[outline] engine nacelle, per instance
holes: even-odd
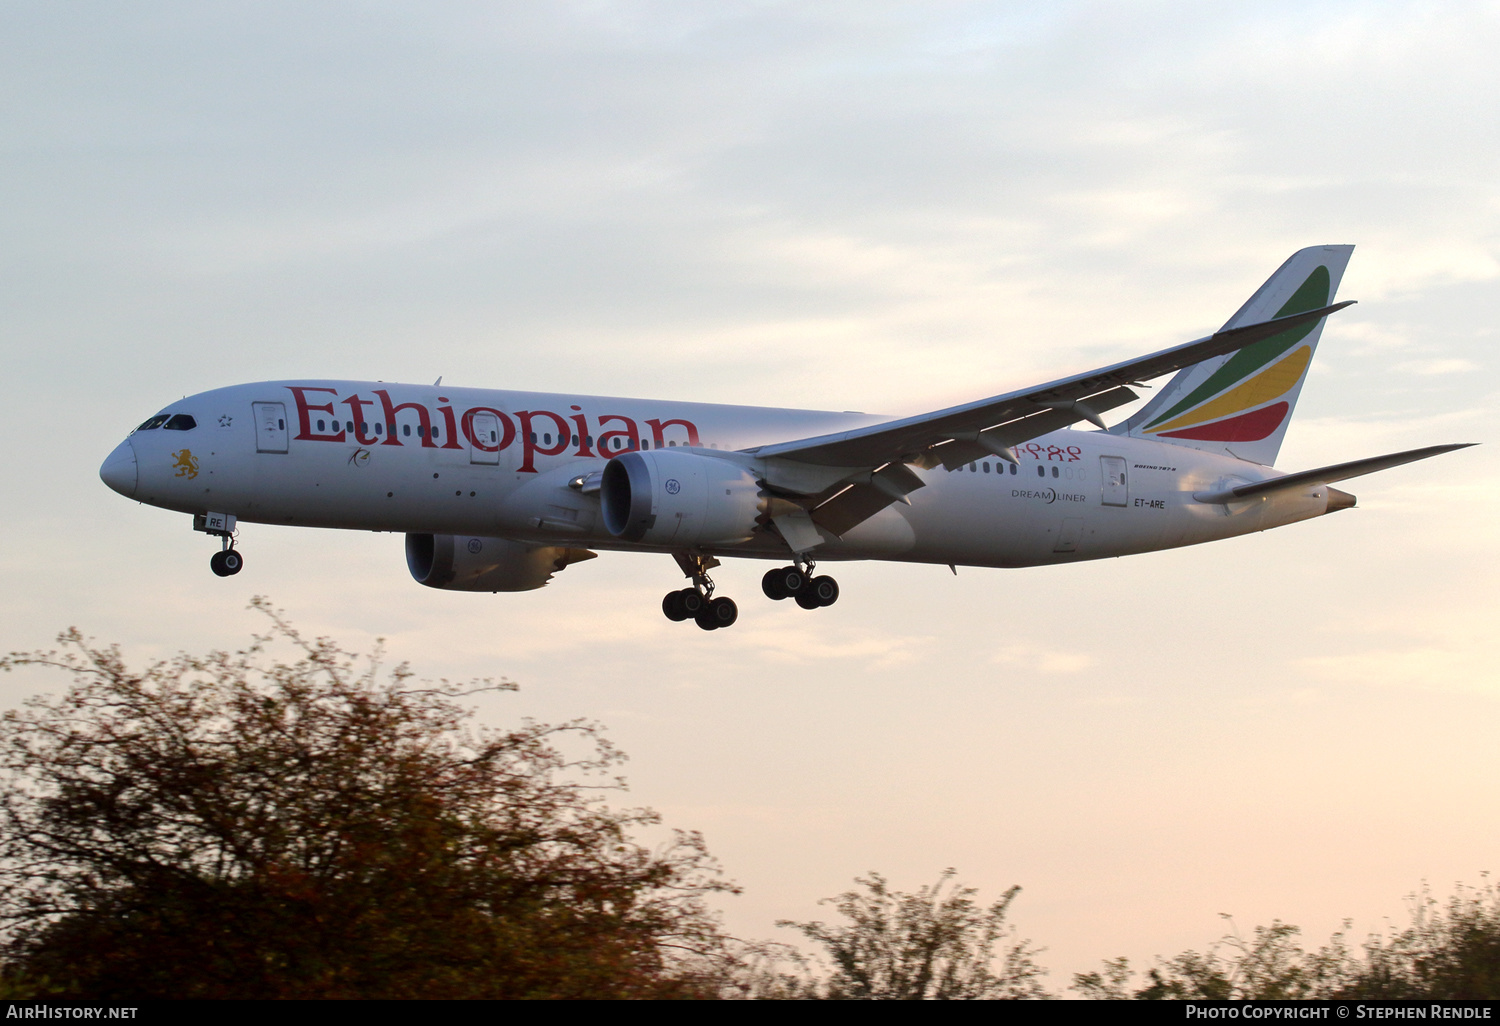
[[[501,592],[533,590],[545,586],[554,574],[569,564],[596,557],[596,553],[582,548],[531,545],[504,538],[422,534],[406,534],[405,542],[408,567],[414,579],[425,586],[447,590]]]
[[[678,546],[721,545],[735,544],[750,539],[761,511],[760,484],[748,470],[732,461],[687,451],[670,449],[632,452],[612,458],[604,468],[600,491],[601,512],[608,533],[625,541]]]

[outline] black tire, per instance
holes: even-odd
[[[225,552],[221,551],[213,554],[210,560],[210,566],[213,573],[220,577],[225,577],[230,575],[230,571],[225,568],[224,563]]]
[[[695,617],[695,621],[703,630],[713,630],[731,626],[737,621],[737,607],[733,600],[726,597],[712,599]]]
[[[767,597],[777,601],[796,595],[805,584],[805,579],[800,571],[794,565],[770,570],[763,576],[762,583],[763,592]]]
[[[705,600],[701,593],[694,588],[686,588],[676,593],[680,598],[683,619],[696,617],[705,607]]]
[[[675,622],[679,622],[688,618],[688,614],[682,609],[682,597],[680,592],[672,592],[665,595],[662,601],[662,611],[667,618]]]
[[[809,589],[802,592],[795,596],[795,601],[799,607],[810,610],[820,608],[821,604]]]
[[[819,576],[808,582],[807,590],[816,600],[818,605],[823,607],[830,606],[836,602],[839,596],[839,587],[835,579],[829,576]]]
[[[221,565],[224,569],[224,576],[231,576],[240,572],[243,568],[244,563],[242,555],[236,549],[229,549],[220,553],[221,559]]]

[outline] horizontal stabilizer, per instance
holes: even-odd
[[[1312,484],[1329,484],[1377,472],[1470,446],[1477,443],[1460,443],[1428,447],[1355,461],[1277,477],[1216,492],[1197,492],[1193,497],[1200,502],[1216,504],[1247,500],[1262,495]]]

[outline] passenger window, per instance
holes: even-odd
[[[375,433],[378,435],[383,433],[383,425],[380,423],[375,423]]]
[[[1009,473],[1012,475],[1016,475],[1018,472],[1018,465],[1013,463],[1009,467]]]
[[[436,440],[440,435],[440,431],[435,425],[431,430],[431,436]]]
[[[354,429],[354,425],[352,421],[346,423],[346,429],[349,433],[353,433]]]
[[[1038,476],[1041,477],[1045,476],[1045,468],[1039,464],[1037,467]]]
[[[544,433],[543,437],[545,445],[551,445],[551,438],[550,433]]]
[[[185,414],[178,414],[170,417],[163,426],[165,430],[190,430],[196,427],[196,422],[193,417]]]
[[[317,428],[318,432],[323,433],[325,430],[325,421],[321,419],[317,421]]]
[[[402,426],[402,435],[409,437],[411,433],[411,424],[407,424]]]
[[[1053,477],[1058,479],[1059,475],[1059,468],[1053,465],[1051,473]]]
[[[986,462],[982,464],[983,472],[987,474],[991,472],[991,466]]]

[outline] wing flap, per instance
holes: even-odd
[[[846,488],[814,509],[811,515],[813,522],[837,537],[841,537],[854,527],[880,512],[897,500],[870,484],[855,484]]]

